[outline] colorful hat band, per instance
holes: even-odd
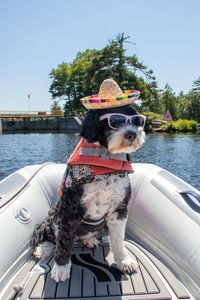
[[[97,98],[100,96],[97,94],[92,96],[88,96],[80,99],[80,101],[83,103],[81,104],[88,103],[96,103],[94,104],[100,103],[111,102],[115,102],[117,101],[129,99],[135,97],[139,97],[140,93],[139,91],[131,90],[126,90],[125,93],[125,95],[120,97],[114,98],[109,98],[101,99]]]

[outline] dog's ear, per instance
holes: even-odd
[[[83,122],[81,130],[80,135],[87,140],[88,143],[93,143],[98,141],[99,140],[98,136],[99,137],[100,130],[99,117],[97,110],[92,110],[88,111],[86,116]]]

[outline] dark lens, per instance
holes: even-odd
[[[132,118],[132,122],[134,125],[139,127],[140,126],[144,126],[144,119],[140,116],[135,116]]]
[[[118,115],[112,115],[110,118],[110,124],[113,128],[117,128],[122,125],[126,122],[126,118],[122,116]]]

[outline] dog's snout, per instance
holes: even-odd
[[[137,133],[136,132],[132,130],[128,130],[125,134],[125,138],[129,140],[130,141],[134,141],[137,135]]]

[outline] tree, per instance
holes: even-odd
[[[59,104],[59,100],[54,100],[52,105],[51,106],[51,111],[56,110],[61,110],[61,106]]]
[[[182,90],[177,97],[176,100],[176,113],[177,119],[186,119],[187,117],[187,112],[188,100],[186,96],[183,92]]]
[[[184,105],[185,103],[184,117],[190,120],[195,120],[198,122],[200,122],[200,77],[195,81],[193,83],[193,87],[185,97],[185,100]]]
[[[165,113],[168,109],[169,110],[173,119],[176,119],[177,117],[176,97],[171,87],[167,84],[166,84],[163,92],[161,96],[161,101],[163,106],[163,110]]]
[[[78,52],[76,58],[70,63],[63,62],[57,69],[53,69],[50,74],[52,81],[49,91],[52,95],[53,99],[58,98],[66,100],[65,109],[71,111],[76,110],[80,111],[84,109],[80,102],[80,98],[97,93],[101,83],[105,79],[111,77],[116,80],[122,89],[136,89],[141,91],[142,107],[147,108],[154,109],[158,108],[159,94],[157,87],[157,83],[153,75],[153,71],[148,69],[142,62],[140,62],[136,55],[126,56],[126,51],[124,47],[124,44],[129,37],[125,37],[123,33],[116,36],[115,40],[110,40],[108,44],[102,50],[87,50],[83,52]]]
[[[193,89],[192,90],[198,94],[200,97],[200,75],[197,80],[193,82]]]
[[[190,120],[194,120],[200,123],[200,94],[198,94],[198,92],[194,90],[190,91],[186,97],[186,98],[188,102],[186,113],[186,118]]]
[[[56,69],[52,69],[52,71],[50,73],[50,78],[54,79],[53,80],[50,87],[49,91],[52,95],[53,100],[54,99],[58,98],[61,100],[69,100],[70,102],[71,94],[71,87],[70,83],[71,77],[71,69],[69,64],[63,62],[62,64],[58,65],[58,68]]]

